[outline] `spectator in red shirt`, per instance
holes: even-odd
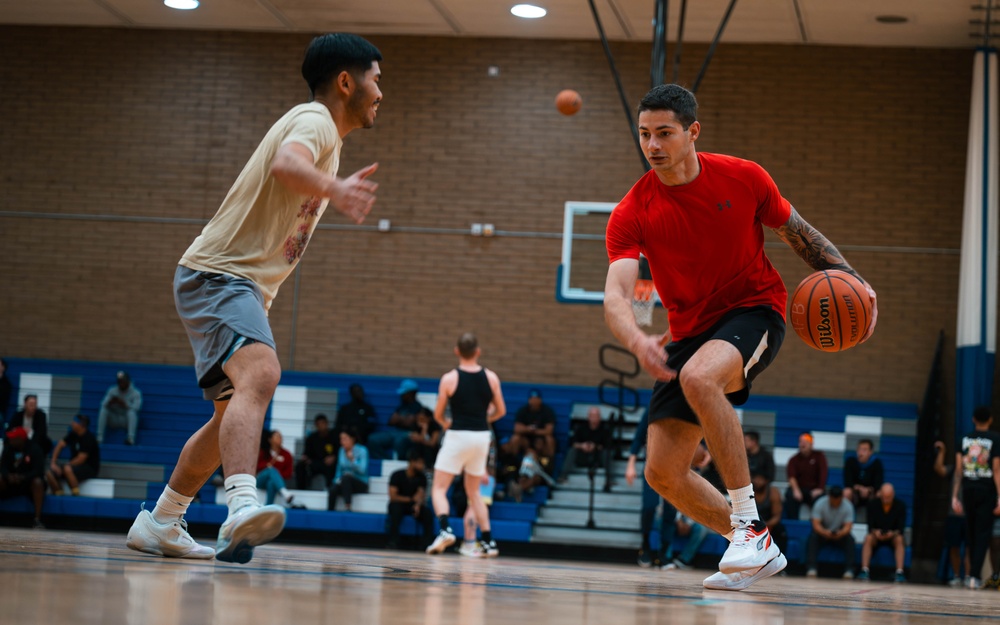
[[[823,452],[813,449],[814,438],[810,432],[803,432],[799,438],[799,452],[788,461],[786,472],[789,485],[786,493],[784,506],[786,519],[799,519],[801,505],[811,506],[813,502],[824,495],[828,474],[828,464]]]
[[[287,450],[282,447],[283,439],[281,433],[276,430],[265,430],[262,436],[261,447],[258,457],[256,482],[257,488],[265,490],[267,494],[266,504],[270,505],[274,503],[277,494],[281,494],[288,507],[299,507],[294,504],[294,497],[286,487],[285,480],[292,479],[294,468],[294,456]]]

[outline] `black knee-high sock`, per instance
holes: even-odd
[[[443,514],[438,517],[440,527],[442,531],[452,532],[449,521],[449,518],[447,514]]]
[[[482,541],[485,543],[490,543],[492,540],[492,536],[491,531],[483,531],[481,532],[482,536]]]

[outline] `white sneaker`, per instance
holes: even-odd
[[[254,502],[240,508],[235,512],[231,512],[220,528],[215,554],[217,560],[244,564],[252,560],[253,548],[271,541],[281,533],[287,516],[283,507],[275,505],[262,506],[258,503]]]
[[[772,539],[765,523],[759,520],[747,521],[732,515],[731,519],[734,531],[733,539],[720,561],[719,566],[720,571],[725,574],[730,574],[749,570],[756,571],[776,558],[781,552]]]
[[[425,552],[428,554],[436,554],[440,553],[452,545],[456,542],[456,536],[451,531],[441,530],[440,532],[433,542],[426,548]]]
[[[784,555],[779,552],[778,556],[757,570],[747,570],[731,574],[725,574],[720,571],[707,578],[703,582],[703,586],[708,589],[737,591],[745,589],[754,583],[778,573],[786,567],[787,561]]]
[[[481,543],[481,544],[485,551],[487,557],[491,557],[491,558],[499,556],[499,549],[494,539],[486,543]]]
[[[188,533],[186,520],[180,518],[168,524],[159,524],[152,516],[151,512],[144,509],[144,504],[130,529],[127,536],[126,544],[129,549],[160,556],[199,559],[212,559],[215,555],[215,550],[209,547],[198,544]]]
[[[487,557],[486,551],[478,541],[463,541],[459,549],[460,555],[468,557],[479,558],[483,558]]]

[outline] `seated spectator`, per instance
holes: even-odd
[[[7,425],[8,429],[23,427],[27,432],[30,440],[38,445],[46,455],[52,451],[53,445],[47,434],[47,416],[45,412],[38,408],[37,395],[29,394],[24,397],[23,409],[15,414]]]
[[[89,418],[85,415],[79,414],[74,417],[67,435],[57,443],[53,451],[49,469],[46,475],[46,480],[53,494],[58,496],[63,494],[61,481],[65,481],[73,496],[80,495],[79,486],[86,480],[97,476],[100,466],[100,455],[99,446],[95,436],[89,430]],[[60,464],[58,459],[64,449],[69,449],[70,457],[68,462]]]
[[[822,545],[834,545],[844,553],[844,564],[843,579],[852,579],[854,575],[855,542],[851,533],[855,516],[854,507],[845,496],[842,487],[834,485],[830,489],[828,495],[820,498],[814,503],[811,512],[812,530],[808,538],[807,555],[807,577],[817,577],[818,552]]]
[[[406,450],[407,458],[412,450],[416,450],[420,453],[426,466],[433,466],[440,448],[443,429],[435,420],[432,411],[428,408],[422,407],[417,416],[407,444],[403,446]]]
[[[545,444],[543,438],[535,438],[534,448],[529,448],[522,459],[516,481],[509,483],[507,489],[508,496],[520,503],[524,493],[531,494],[536,487],[544,483],[550,486],[554,486],[555,482],[546,469],[551,463],[551,459],[543,456],[541,450]]]
[[[314,417],[314,431],[307,436],[304,446],[304,453],[299,459],[295,466],[296,488],[303,490],[309,489],[313,480],[317,476],[323,476],[323,490],[332,482],[336,469],[337,456],[339,445],[339,437],[329,426],[329,422],[325,414],[320,413]]]
[[[418,415],[425,407],[420,404],[416,397],[419,387],[415,380],[405,379],[397,390],[401,402],[390,418],[388,424],[391,428],[372,433],[369,438],[372,457],[378,459],[405,458],[409,446],[410,436],[414,429]],[[355,431],[354,436],[359,436]]]
[[[32,501],[34,508],[34,528],[44,529],[41,519],[45,488],[45,454],[36,442],[29,440],[27,431],[22,427],[17,427],[7,431],[7,438],[0,459],[0,500],[20,496],[26,496]]]
[[[758,465],[751,473],[751,480],[754,491],[754,497],[759,519],[765,522],[772,537],[782,553],[787,553],[788,534],[782,522],[782,516],[783,507],[780,490],[765,476],[766,467]]]
[[[728,497],[728,491],[715,465],[711,455],[704,440],[701,440],[691,463],[691,469],[695,472],[699,474],[723,495]]]
[[[701,545],[707,537],[708,532],[707,528],[682,514],[677,511],[675,521],[675,536],[688,537],[684,548],[680,554],[661,568],[665,570],[680,569],[687,570],[692,568],[694,559]]]
[[[134,445],[136,441],[136,436],[142,401],[142,393],[132,384],[129,374],[124,371],[118,371],[116,384],[109,387],[102,401],[99,416],[97,432],[97,441],[103,444],[106,428],[127,428],[125,445]]]
[[[868,531],[862,549],[862,569],[858,578],[862,580],[870,579],[869,565],[874,551],[883,546],[887,546],[893,549],[896,568],[894,582],[905,582],[904,568],[905,558],[905,542],[904,533],[906,522],[906,505],[895,497],[894,485],[887,482],[882,485],[875,498],[868,503]]]
[[[789,459],[787,467],[787,478],[789,484],[784,501],[785,514],[786,518],[795,520],[799,518],[801,505],[811,506],[815,500],[824,495],[828,474],[828,464],[823,452],[813,449],[814,440],[812,434],[805,432],[799,436],[799,452]]]
[[[358,442],[364,445],[368,445],[368,438],[375,429],[377,422],[375,408],[365,400],[365,391],[361,385],[356,383],[349,386],[350,401],[339,407],[334,428],[335,434],[339,438],[339,434],[348,429],[353,429],[358,435]]]
[[[266,491],[266,504],[270,505],[274,503],[278,493],[284,498],[286,506],[296,508],[304,507],[294,502],[294,496],[286,487],[286,481],[292,478],[294,468],[293,461],[293,455],[286,449],[282,447],[283,437],[278,430],[263,431],[257,464],[256,487]]]
[[[4,359],[0,357],[0,429],[7,430],[7,413],[13,392],[13,386],[6,373],[7,365]]]
[[[747,455],[750,472],[752,476],[756,472],[760,473],[768,483],[773,482],[776,472],[774,459],[772,453],[760,445],[759,438],[759,433],[755,431],[746,431],[744,434],[744,442]]]
[[[516,412],[513,434],[507,443],[508,452],[519,455],[526,454],[529,449],[533,449],[543,457],[551,458],[555,456],[556,446],[554,432],[556,416],[552,408],[543,403],[540,391],[533,388],[529,393],[528,403]],[[537,439],[541,444],[536,444]]]
[[[843,472],[844,480],[844,496],[857,507],[866,506],[869,500],[873,499],[884,481],[884,469],[880,459],[873,454],[873,442],[869,439],[862,439],[857,443],[856,455],[846,459]]]
[[[585,468],[589,470],[592,480],[598,467],[603,467],[605,471],[604,492],[611,492],[611,470],[612,436],[607,424],[603,422],[600,408],[593,406],[588,411],[586,422],[580,423],[574,428],[564,462],[560,472],[559,483],[565,483],[568,479],[569,472],[575,468]]]
[[[367,448],[357,442],[357,434],[350,429],[340,434],[340,447],[334,480],[330,487],[328,495],[328,510],[335,510],[338,497],[343,497],[347,512],[351,510],[352,500],[353,495],[367,493],[369,488],[369,477],[368,473],[369,455]]]
[[[427,485],[426,466],[420,449],[415,448],[410,451],[406,468],[398,470],[391,475],[389,483],[388,526],[388,549],[398,549],[401,524],[405,516],[413,516],[422,528],[422,541],[419,547],[422,551],[435,537],[434,515],[426,504],[426,491]]]

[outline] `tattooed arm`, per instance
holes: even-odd
[[[852,274],[864,283],[871,300],[872,318],[868,328],[861,340],[862,343],[869,338],[874,330],[877,316],[876,293],[862,276],[850,266],[837,249],[826,237],[802,218],[792,206],[790,216],[784,225],[773,230],[781,240],[787,244],[815,271],[830,269],[843,271]]]

